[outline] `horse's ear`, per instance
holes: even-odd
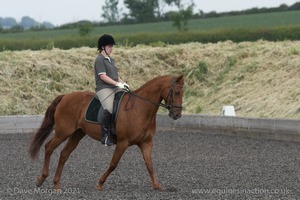
[[[177,77],[176,82],[179,83],[183,83],[184,79],[184,77],[185,76],[181,75]]]

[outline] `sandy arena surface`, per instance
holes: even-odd
[[[41,188],[35,187],[35,177],[40,174],[43,161],[43,147],[38,160],[32,162],[27,153],[31,134],[14,134],[0,135],[0,148],[1,152],[0,159],[1,172],[0,177],[0,200],[13,199],[126,199],[130,200],[139,199],[232,199],[270,199],[274,200],[281,199],[295,200],[300,198],[300,167],[300,144],[298,143],[224,136],[216,134],[157,132],[155,138],[153,156],[154,164],[159,181],[165,190],[161,192],[152,190],[150,179],[139,149],[135,146],[128,148],[115,171],[108,178],[103,192],[95,189],[99,176],[103,173],[111,159],[114,147],[104,147],[98,142],[88,137],[84,138],[66,163],[62,177],[62,193],[55,193],[52,182],[56,167],[61,146],[54,152],[51,160],[50,175]]]

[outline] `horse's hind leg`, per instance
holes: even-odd
[[[75,149],[80,141],[85,135],[85,133],[81,130],[77,130],[69,139],[63,150],[61,152],[58,165],[55,176],[53,182],[56,190],[57,189],[61,189],[61,186],[60,181],[63,168],[65,163],[74,149]]]
[[[42,171],[42,174],[38,177],[37,178],[36,186],[39,187],[43,184],[46,178],[48,177],[49,173],[49,169],[50,159],[53,152],[55,148],[57,148],[61,143],[67,139],[67,137],[60,137],[55,133],[53,137],[50,141],[45,144],[45,154],[44,163]]]

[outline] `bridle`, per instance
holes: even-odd
[[[178,105],[174,105],[173,102],[174,102],[173,97],[173,93],[175,85],[175,79],[177,78],[173,78],[172,80],[172,84],[167,98],[167,103],[169,104],[162,104],[164,105],[163,107],[167,108],[169,110],[170,114],[171,114],[176,111],[184,109],[183,108],[183,107]]]
[[[166,104],[162,103],[157,103],[145,98],[134,93],[129,90],[128,93],[132,96],[134,96],[145,101],[157,106],[163,107],[169,110],[170,114],[176,111],[184,109],[183,108],[183,107],[179,105],[175,105],[173,104],[174,100],[173,97],[173,93],[175,85],[175,79],[177,78],[173,78],[172,80],[172,84],[169,92],[168,95],[166,102]],[[132,99],[131,109],[133,106],[134,102],[133,98],[130,98],[129,98],[126,104],[125,108],[128,109],[127,106],[128,103],[130,99]]]

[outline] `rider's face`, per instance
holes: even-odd
[[[103,48],[105,48],[105,52],[106,52],[108,56],[110,55],[113,49],[113,45],[107,45]]]

